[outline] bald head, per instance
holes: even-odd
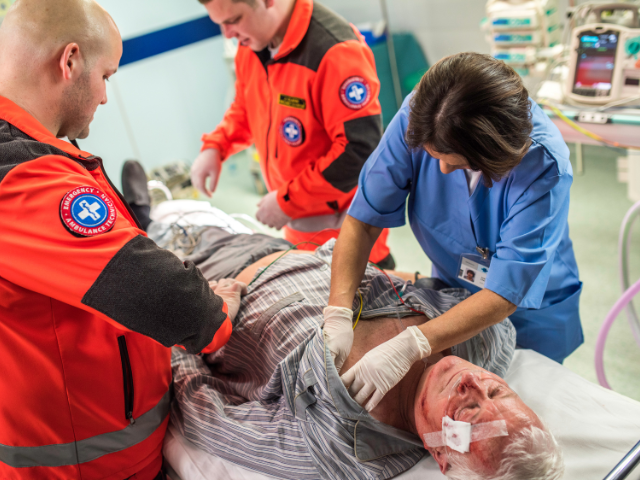
[[[81,132],[64,131],[69,121],[69,114],[83,117],[82,121],[89,120],[87,116],[89,105],[78,105],[73,99],[95,103],[90,119],[99,104],[106,102],[106,90],[99,99],[98,83],[114,73],[117,68],[122,51],[122,41],[115,22],[105,10],[93,0],[17,0],[7,14],[0,28],[0,94],[9,98],[32,114],[57,136],[77,135]],[[70,112],[60,110],[71,108]]]
[[[109,14],[93,0],[17,0],[8,12],[0,30],[0,51],[6,51],[6,45],[19,46],[22,51],[33,55],[35,60],[43,60],[55,55],[68,44],[76,42],[89,58],[106,50],[114,40],[120,40],[118,29]]]

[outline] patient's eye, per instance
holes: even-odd
[[[490,390],[489,395],[488,395],[490,399],[494,398],[496,396],[502,391],[502,387],[501,386],[497,386]]]
[[[479,408],[479,404],[475,403],[473,403],[460,409],[455,416],[454,420],[459,421],[463,421],[462,419],[469,416],[469,414],[473,414],[474,411],[478,408]]]

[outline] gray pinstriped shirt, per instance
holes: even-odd
[[[426,453],[418,437],[375,420],[349,396],[338,375],[321,333],[323,310],[329,294],[332,241],[317,250],[315,255],[288,255],[267,269],[251,287],[243,300],[232,337],[226,346],[205,360],[174,348],[173,363],[175,398],[172,408],[172,421],[186,438],[203,450],[249,469],[282,479],[387,479],[408,470]],[[506,320],[453,349],[453,353],[501,376],[506,373],[515,349],[515,328]],[[386,277],[369,266],[359,290],[365,298],[361,321],[381,317],[415,315],[398,301]],[[467,290],[451,289],[438,291],[415,289],[411,284],[392,277],[405,302],[433,319],[469,296]],[[359,305],[359,299],[354,301],[354,311]]]

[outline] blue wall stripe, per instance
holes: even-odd
[[[211,21],[210,17],[207,16],[136,37],[128,39],[123,41],[123,54],[120,62],[120,66],[126,65],[157,55],[217,36],[221,33],[219,26]]]

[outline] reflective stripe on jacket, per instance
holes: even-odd
[[[168,418],[171,376],[169,347],[178,343],[191,352],[211,352],[224,344],[232,331],[225,302],[211,291],[206,280],[192,263],[182,263],[176,256],[157,247],[138,227],[130,208],[105,175],[101,160],[51,135],[38,121],[8,99],[0,98],[0,326],[0,479],[125,479],[135,474],[138,480],[155,477],[162,463],[161,449]],[[86,220],[88,227],[78,226]]]
[[[287,32],[277,54],[272,59],[268,47],[258,53],[240,45],[236,58],[236,99],[215,131],[203,137],[203,149],[214,148],[220,151],[223,159],[255,143],[268,189],[278,191],[278,202],[285,213],[293,218],[332,214],[346,210],[353,197],[362,166],[378,144],[382,134],[381,108],[378,97],[380,87],[372,52],[355,28],[333,12],[311,0],[297,0]]]

